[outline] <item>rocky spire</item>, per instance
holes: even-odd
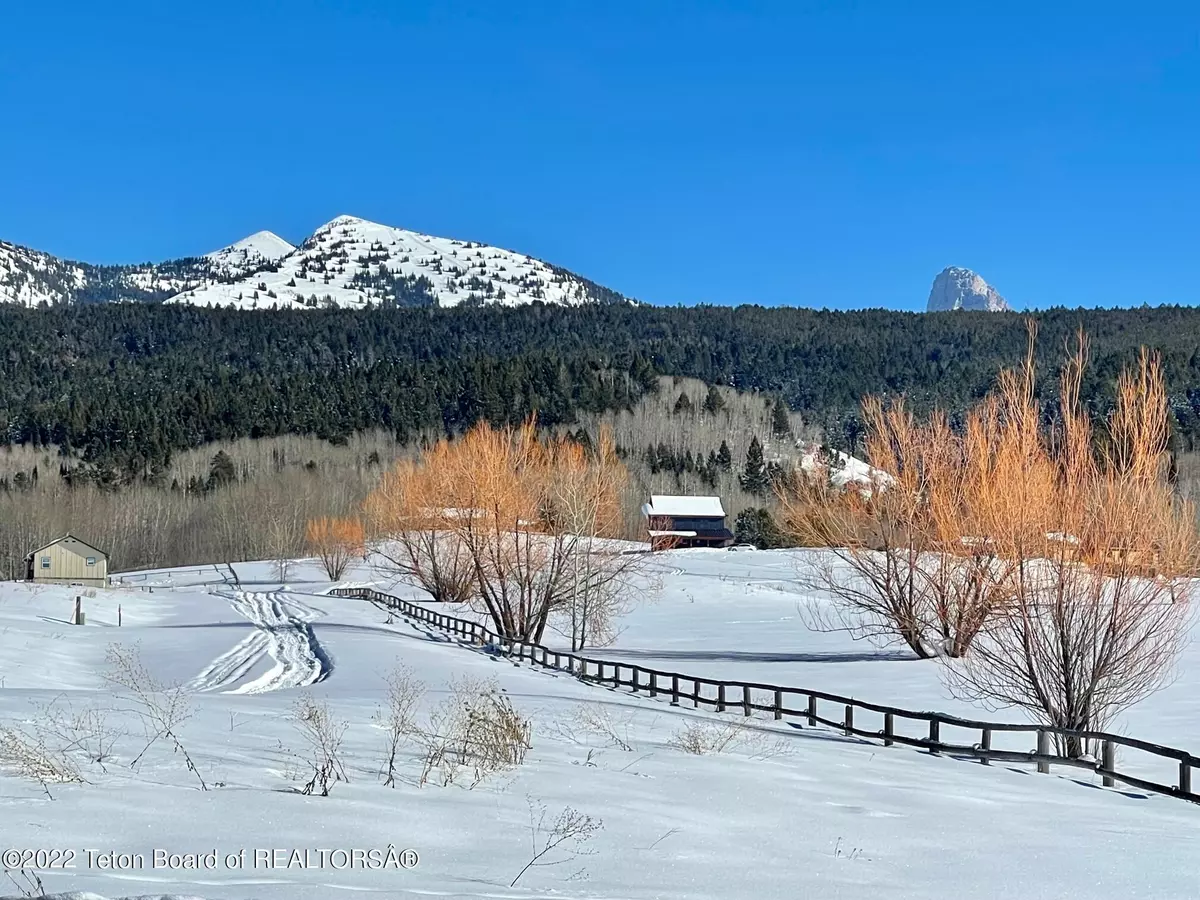
[[[934,280],[927,304],[927,311],[931,312],[961,309],[993,311],[1008,311],[1012,308],[984,279],[969,269],[957,267],[947,267]]]

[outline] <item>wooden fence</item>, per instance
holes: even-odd
[[[1075,731],[1044,725],[980,721],[934,712],[908,710],[849,698],[822,691],[750,682],[725,681],[653,669],[625,662],[599,659],[530,643],[505,639],[480,623],[450,616],[418,603],[365,588],[332,589],[332,595],[368,600],[505,656],[569,673],[583,681],[629,688],[632,692],[670,699],[673,706],[688,702],[694,707],[751,716],[756,712],[767,713],[775,720],[799,719],[811,726],[822,724],[849,736],[881,741],[885,747],[897,744],[920,748],[932,754],[975,758],[985,765],[998,761],[1035,764],[1039,773],[1049,773],[1052,765],[1086,769],[1100,775],[1106,788],[1118,783],[1199,803],[1200,795],[1192,791],[1192,772],[1200,760],[1186,751],[1108,732]],[[1168,785],[1117,770],[1116,750],[1120,746],[1177,763],[1177,782]],[[1029,752],[992,747],[997,734],[1027,734],[1036,738],[1036,749]],[[978,743],[949,742],[943,737],[943,728],[979,734]],[[1100,748],[1100,757],[1068,756],[1062,750],[1069,743]],[[857,711],[881,716],[881,729],[867,729]],[[903,733],[896,722],[920,722],[921,736]]]

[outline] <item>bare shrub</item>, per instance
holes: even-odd
[[[37,729],[30,732],[12,726],[0,726],[0,766],[11,771],[15,774],[38,782],[49,792],[48,784],[83,783],[83,778],[73,760],[65,753],[48,745],[44,734]]]
[[[768,758],[789,753],[789,748],[783,739],[768,732],[749,727],[744,721],[737,719],[720,720],[714,719],[686,721],[667,741],[668,746],[693,755],[707,755],[738,751],[755,758]]]
[[[577,709],[571,721],[575,729],[586,734],[598,737],[607,745],[626,752],[631,752],[635,749],[633,740],[631,736],[633,713],[620,717],[615,716],[609,707],[601,704],[584,704]]]
[[[530,815],[530,835],[532,856],[509,884],[512,888],[530,868],[562,865],[595,852],[585,844],[604,826],[602,820],[582,813],[571,807],[566,807],[551,821],[547,822],[547,807],[539,801],[528,799]],[[584,872],[578,869],[571,877],[579,878]]]
[[[113,724],[109,715],[111,711],[95,705],[89,705],[78,708],[68,699],[61,697],[39,708],[38,719],[39,727],[55,744],[63,754],[81,754],[90,762],[98,764],[103,768],[105,763],[111,760],[116,742],[126,735],[125,731]]]
[[[336,782],[350,782],[339,754],[348,725],[334,715],[325,701],[318,701],[310,696],[304,696],[294,703],[292,715],[293,723],[308,747],[304,759],[309,777],[301,789],[302,794],[309,795],[319,792],[321,796],[328,796]]]
[[[105,678],[116,688],[124,692],[122,696],[135,703],[132,711],[142,722],[146,744],[129,765],[135,768],[148,750],[161,739],[169,740],[175,753],[182,757],[188,770],[194,774],[203,790],[207,790],[207,785],[182,742],[179,733],[181,727],[193,714],[185,689],[179,685],[167,685],[159,681],[142,663],[138,649],[114,644],[107,647],[106,658],[109,668]]]
[[[451,696],[431,712],[427,724],[415,735],[423,749],[423,767],[419,782],[425,785],[436,778],[443,786],[455,783],[465,775],[469,778],[469,786],[474,787],[489,776],[522,764],[531,745],[532,722],[517,710],[494,682],[463,678],[451,683]]]
[[[15,870],[4,864],[3,872],[7,880],[20,892],[19,896],[25,898],[39,898],[47,896],[45,887],[37,872],[24,867]]]
[[[375,715],[375,724],[384,729],[387,740],[382,770],[385,775],[384,785],[394,787],[398,752],[400,748],[417,734],[418,726],[415,717],[415,709],[425,692],[425,685],[416,679],[407,667],[399,666],[386,676],[387,691],[384,705]]]

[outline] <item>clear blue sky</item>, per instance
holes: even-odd
[[[975,268],[1017,306],[1200,303],[1200,13],[1193,2],[1091,3],[753,2],[511,0],[507,2],[188,2],[6,3],[0,66],[0,238],[93,262],[141,261],[201,253],[263,228],[296,242],[336,214],[349,213],[401,227],[497,244],[539,256],[649,302],[922,308],[933,276],[947,264]]]

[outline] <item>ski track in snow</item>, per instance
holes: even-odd
[[[196,691],[219,691],[232,694],[253,694],[311,685],[326,679],[332,671],[332,665],[316,638],[310,623],[322,613],[279,592],[248,592],[239,590],[233,595],[222,594],[236,611],[255,626],[255,631],[212,662],[189,685]],[[269,671],[248,683],[230,687],[240,682],[265,653],[276,663]]]

